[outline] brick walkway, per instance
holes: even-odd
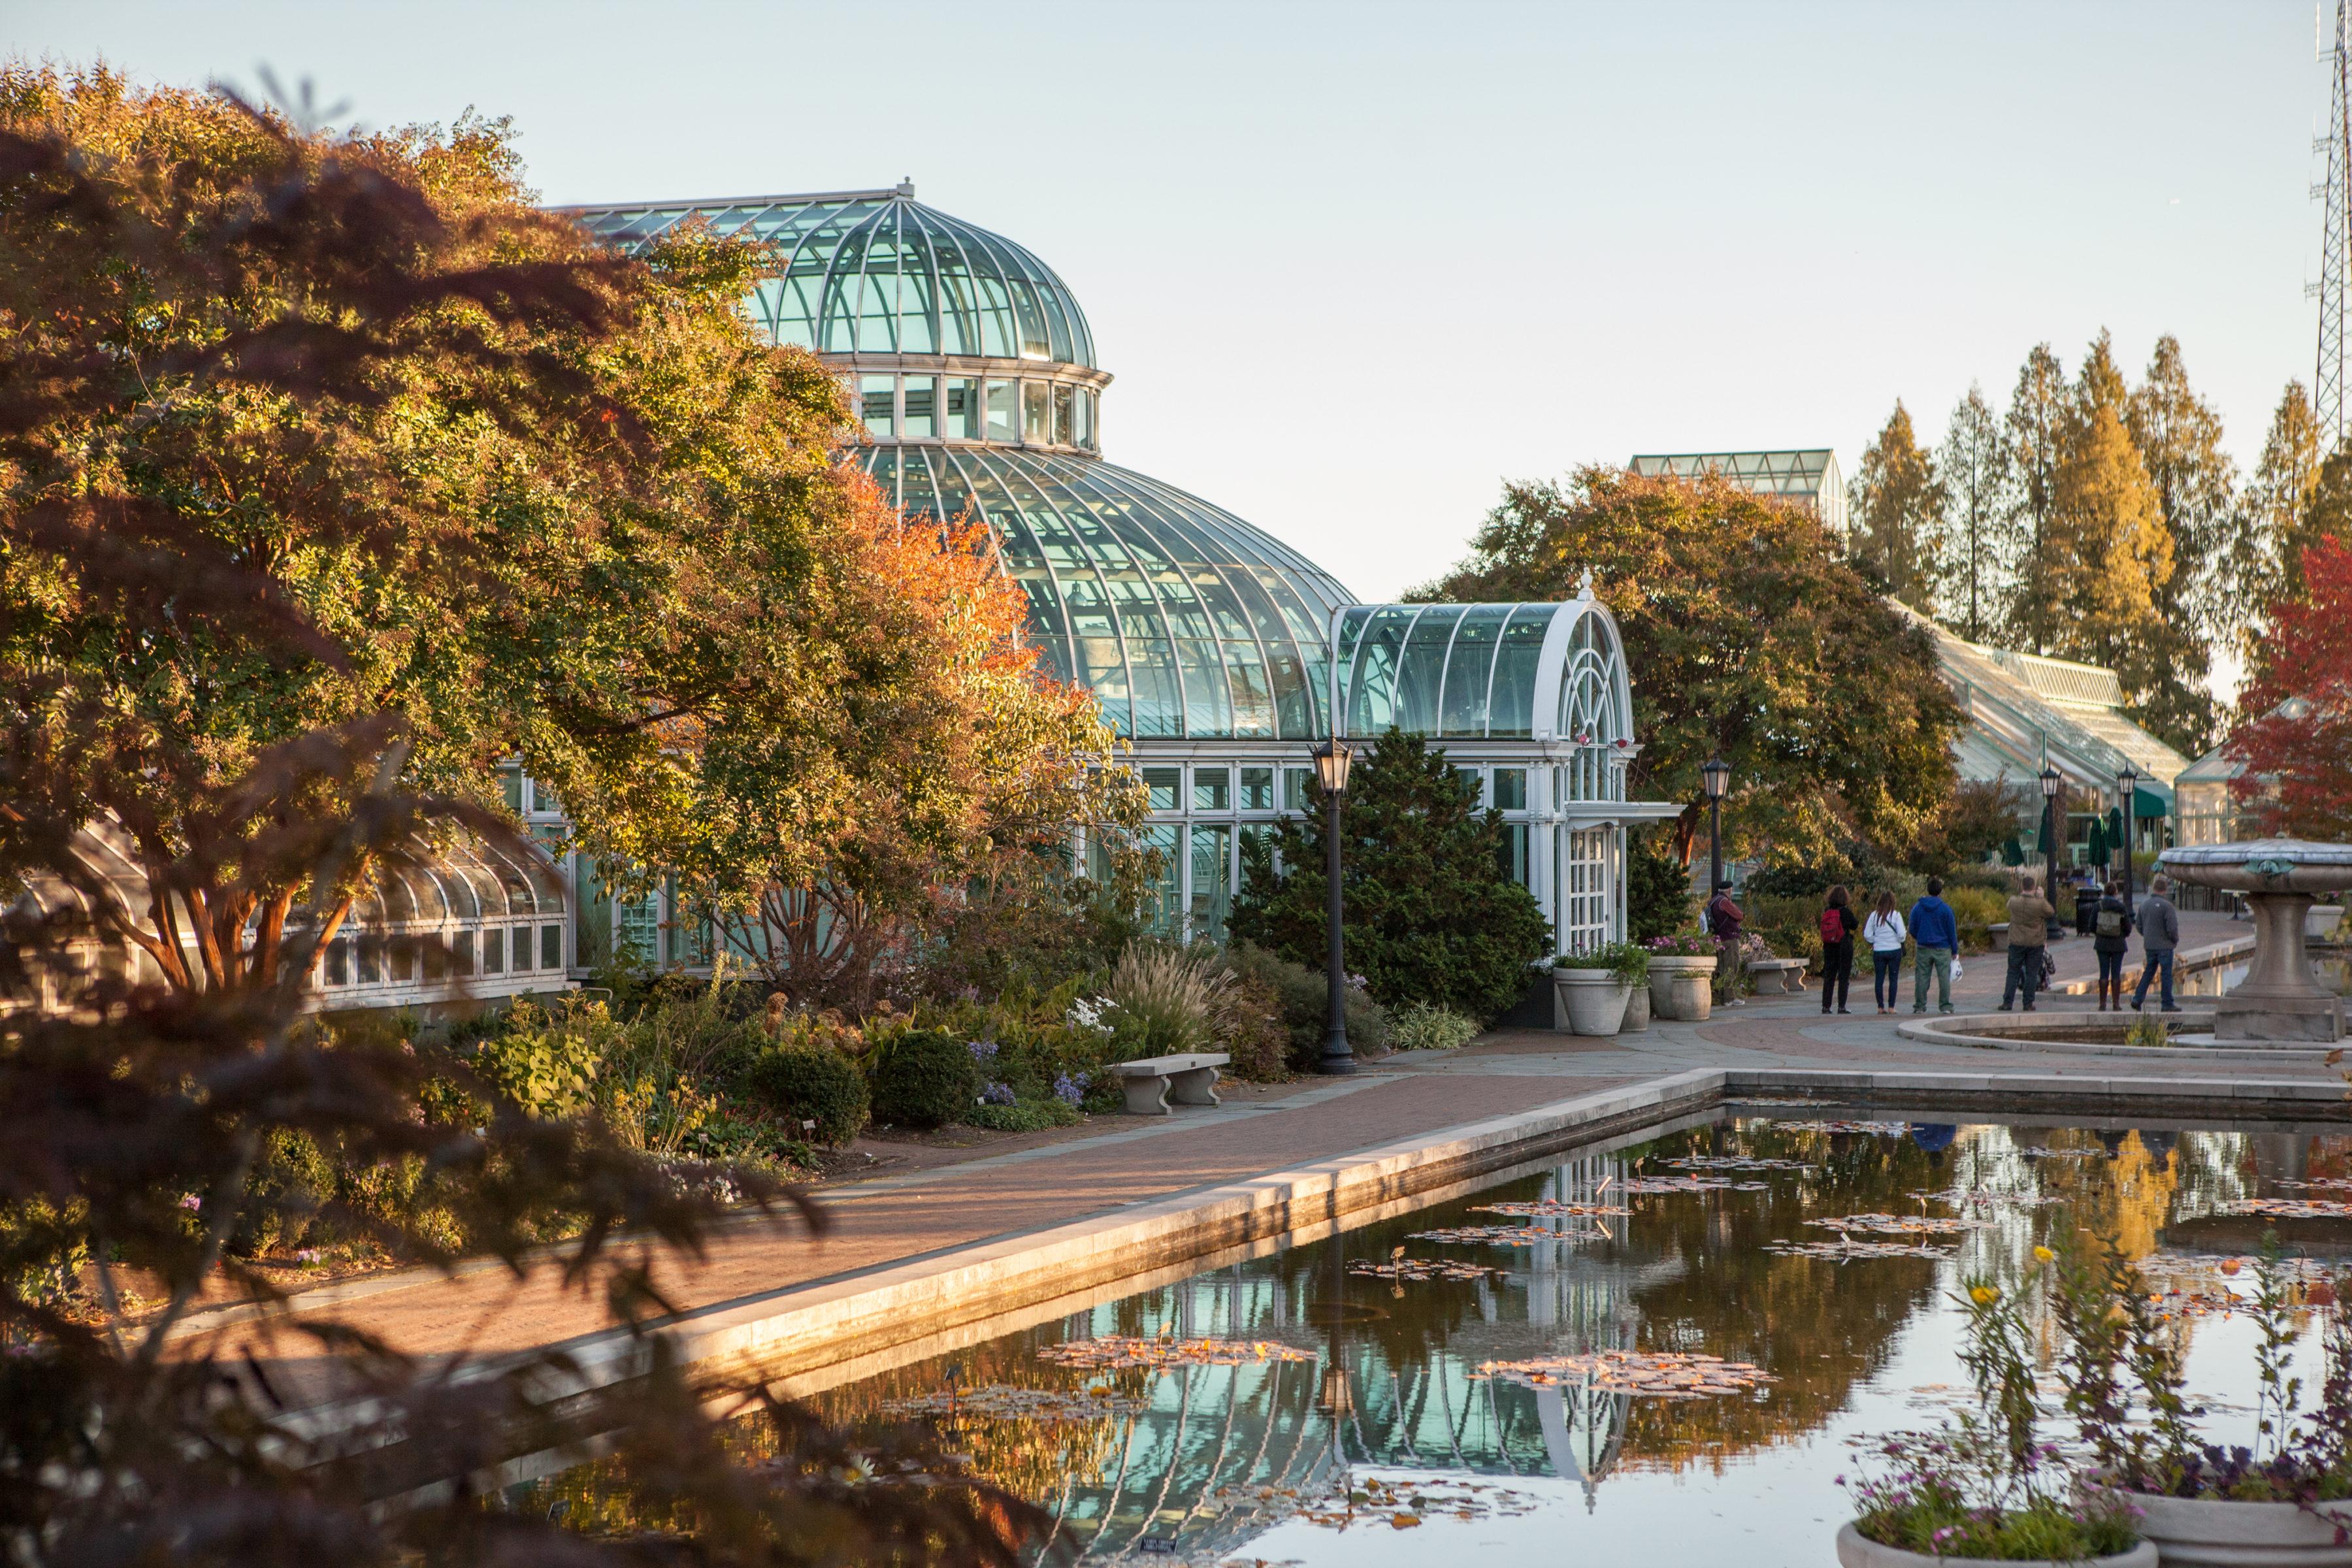
[[[817,1237],[795,1222],[740,1226],[719,1237],[704,1260],[665,1259],[656,1277],[675,1303],[687,1310],[788,1289],[1236,1180],[1696,1068],[1729,1066],[1865,1067],[2007,1074],[2116,1076],[2116,1059],[1974,1049],[1901,1039],[1895,1026],[1909,1017],[1907,987],[1900,1017],[1876,1016],[1864,992],[1856,1014],[1824,1019],[1814,992],[1719,1011],[1705,1025],[1658,1024],[1643,1033],[1593,1039],[1538,1031],[1499,1032],[1458,1053],[1392,1056],[1361,1075],[1145,1123],[1104,1117],[1075,1138],[831,1189],[820,1194],[832,1226]],[[312,1307],[414,1354],[498,1353],[564,1342],[604,1327],[602,1300],[564,1289],[550,1268],[521,1280],[483,1268],[453,1279],[424,1275],[378,1280]],[[2165,1078],[2329,1079],[2324,1068],[2166,1061]],[[1969,963],[1955,1000],[1963,1011],[1982,1011],[1997,1000],[2003,965],[1992,955]],[[2246,934],[2248,927],[2214,915],[2184,915],[2183,951]],[[2055,949],[2061,981],[2095,973],[2089,942],[2072,938]],[[278,1342],[277,1360],[289,1373],[302,1364],[292,1342]],[[2088,1008],[2089,997],[2052,996],[2051,1007]]]

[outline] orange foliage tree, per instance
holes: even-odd
[[[2242,699],[2244,710],[2262,715],[2241,727],[2229,742],[2231,754],[2245,770],[2231,784],[2239,805],[2252,814],[2263,832],[2337,840],[2352,839],[2352,546],[2323,537],[2305,546],[2301,555],[2305,595],[2273,606],[2267,659],[2261,676]]]

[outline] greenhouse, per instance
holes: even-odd
[[[745,300],[748,317],[771,342],[811,349],[839,371],[864,421],[867,470],[908,514],[982,521],[1029,604],[1029,627],[1052,674],[1092,691],[1150,794],[1150,842],[1165,854],[1159,916],[1170,932],[1220,937],[1252,842],[1305,803],[1311,747],[1331,733],[1335,689],[1343,735],[1370,740],[1393,726],[1440,739],[1471,792],[1507,817],[1513,872],[1538,896],[1565,946],[1590,946],[1622,931],[1623,827],[1680,811],[1626,800],[1625,768],[1636,752],[1628,673],[1614,621],[1590,592],[1564,605],[1366,605],[1325,570],[1252,524],[1182,489],[1103,460],[1101,397],[1112,378],[1096,364],[1093,335],[1070,288],[1025,247],[921,205],[908,184],[874,191],[570,209],[585,227],[624,247],[641,247],[689,223],[772,246],[775,269]],[[575,868],[583,930],[621,924]]]

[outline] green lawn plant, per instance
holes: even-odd
[[[1480,1032],[1477,1021],[1440,1006],[1412,1002],[1389,1011],[1389,1047],[1394,1050],[1453,1050],[1467,1043]]]
[[[1630,942],[1617,942],[1577,952],[1559,955],[1554,961],[1554,968],[1575,970],[1607,970],[1622,984],[1635,985],[1646,984],[1652,953],[1648,947]]]
[[[2037,1247],[2031,1265],[2007,1282],[1986,1274],[1967,1278],[1956,1300],[1966,1313],[1961,1358],[1973,1382],[1975,1405],[1929,1431],[1899,1433],[1877,1440],[1866,1469],[1851,1483],[1857,1531],[1873,1542],[1924,1555],[1977,1560],[2081,1561],[2122,1553],[2137,1540],[2136,1517],[2126,1500],[2104,1490],[2079,1491],[2059,1448],[2042,1436],[2036,1395],[2037,1331],[2051,1294],[2064,1295],[2064,1273],[2051,1248]]]

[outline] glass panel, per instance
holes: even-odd
[[[861,378],[861,401],[864,422],[868,432],[877,439],[892,439],[895,435],[894,402],[895,398],[895,377],[887,375],[866,375]]]
[[[937,434],[935,399],[936,378],[929,376],[909,376],[905,378],[903,436],[908,438],[928,438]]]
[[[1276,805],[1273,768],[1244,766],[1239,771],[1239,807],[1244,810],[1272,810]]]
[[[1221,767],[1195,767],[1193,773],[1192,806],[1194,811],[1224,812],[1231,809],[1231,769]]]
[[[1448,657],[1440,721],[1442,733],[1452,735],[1484,735],[1486,724],[1489,681],[1501,628],[1511,606],[1486,605],[1471,608],[1463,617]]]
[[[499,773],[506,805],[509,810],[519,815],[523,811],[524,784],[522,777],[518,769],[501,768]]]
[[[1231,867],[1233,827],[1222,825],[1194,825],[1191,830],[1191,860],[1190,938],[1221,942],[1223,938],[1232,900]]]
[[[391,937],[386,948],[385,978],[394,984],[408,983],[415,978],[420,941],[415,936],[403,934]]]
[[[544,814],[557,814],[562,810],[557,795],[551,787],[543,782],[533,780],[531,784],[532,810]]]
[[[1530,826],[1522,822],[1505,825],[1505,834],[1499,858],[1504,873],[1516,882],[1523,886],[1527,885],[1528,877],[1528,848]]]
[[[1262,881],[1272,875],[1277,831],[1272,823],[1244,823],[1238,829],[1238,871],[1237,890],[1247,890],[1254,878]]]
[[[558,924],[545,924],[541,927],[541,968],[551,970],[562,968],[563,960],[562,944],[562,927]],[[524,933],[518,931],[519,938]]]
[[[1425,608],[1412,627],[1399,667],[1392,722],[1403,730],[1432,735],[1440,733],[1440,700],[1446,652],[1456,625],[1464,613],[1462,607],[1433,605]]]
[[[1018,383],[991,380],[986,384],[986,439],[1009,443],[1018,440]]]
[[[1465,798],[1474,808],[1483,807],[1484,785],[1481,769],[1474,767],[1456,767],[1454,771],[1457,782],[1463,789]]]
[[[350,984],[352,942],[349,938],[338,937],[328,944],[324,958],[324,984],[330,986],[341,986]]]
[[[477,934],[473,930],[464,930],[455,933],[450,944],[453,973],[461,978],[474,975],[476,969]]]
[[[1530,605],[1517,607],[1502,634],[1496,658],[1488,711],[1489,737],[1529,737],[1533,732],[1535,688],[1543,644],[1558,605]]]
[[[1024,392],[1023,413],[1024,416],[1023,437],[1024,441],[1042,444],[1050,440],[1050,384],[1040,381],[1028,381],[1022,384]]]
[[[1523,768],[1497,768],[1493,771],[1493,805],[1507,811],[1527,809],[1527,770]]]
[[[1055,384],[1053,390],[1054,412],[1054,439],[1056,443],[1066,445],[1074,443],[1073,388],[1065,384]]]
[[[512,968],[515,973],[526,973],[533,968],[532,939],[533,928],[528,925],[512,927],[511,939]]]
[[[615,957],[623,962],[657,965],[661,963],[658,900],[652,897],[617,903]]]
[[[1309,808],[1309,787],[1312,775],[1311,768],[1289,767],[1283,770],[1283,810],[1302,812]]]
[[[1092,389],[1079,389],[1076,397],[1076,444],[1089,450],[1098,449],[1096,429],[1097,416],[1097,395]]]
[[[363,984],[379,983],[383,979],[385,945],[383,936],[373,933],[363,933],[358,940],[356,952],[358,983]]]
[[[434,938],[428,939],[422,943],[424,979],[426,983],[446,980],[449,969],[450,951],[446,933],[437,933]],[[405,967],[396,951],[394,963],[404,972]]]
[[[974,378],[950,377],[946,380],[946,424],[942,433],[952,439],[977,439],[981,437],[980,383]]]
[[[576,936],[572,960],[581,968],[595,970],[610,963],[612,956],[611,926],[612,900],[606,894],[599,866],[583,855],[578,859]]]
[[[1138,837],[1142,847],[1155,854],[1160,861],[1158,876],[1154,879],[1146,914],[1147,921],[1157,933],[1171,936],[1179,935],[1181,862],[1180,858],[1179,825],[1169,824],[1145,826]]]
[[[486,974],[499,974],[505,973],[505,960],[508,948],[505,930],[494,928],[482,931],[481,951],[481,972]]]
[[[1177,767],[1147,767],[1140,770],[1141,777],[1149,794],[1150,810],[1156,812],[1171,812],[1180,809],[1179,799],[1182,783],[1181,769]]]

